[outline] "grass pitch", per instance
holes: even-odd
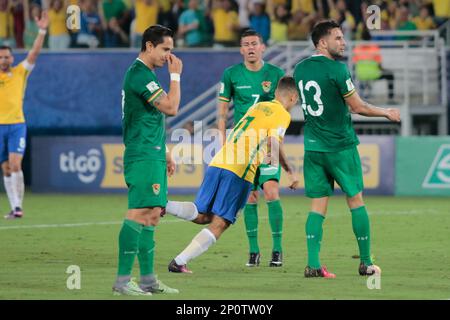
[[[303,272],[306,262],[306,244],[304,228],[309,206],[309,200],[302,196],[282,197],[284,212],[284,265],[280,268],[268,268],[271,251],[271,241],[266,204],[260,199],[259,210],[259,236],[262,258],[261,265],[256,268],[246,268],[248,246],[242,216],[210,250],[190,263],[189,267],[194,273],[190,275],[167,273],[167,265],[189,242],[202,226],[165,216],[156,233],[155,270],[161,280],[181,291],[179,295],[155,295],[146,299],[156,300],[163,299],[357,299],[450,299],[450,202],[447,198],[365,197],[371,220],[372,250],[376,263],[382,268],[381,289],[368,290],[365,277],[358,276],[358,261],[351,257],[358,252],[351,225],[351,218],[343,197],[333,197],[330,202],[329,212],[325,221],[321,257],[321,262],[337,275],[337,279],[304,279]],[[126,195],[45,195],[26,193],[25,198],[25,217],[20,220],[8,221],[0,219],[0,299],[121,299],[112,295],[111,288],[115,277],[117,261],[117,238],[127,205]],[[69,290],[65,284],[69,275],[65,272],[71,264],[81,268],[81,289]],[[0,208],[5,214],[8,210],[6,199],[2,194]],[[194,196],[186,197],[175,196],[170,199],[192,200]],[[138,277],[137,258],[134,273]]]

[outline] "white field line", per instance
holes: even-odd
[[[113,225],[118,225],[123,223],[123,221],[106,221],[102,222],[89,222],[79,223],[57,224],[48,224],[26,225],[4,226],[0,226],[0,230],[25,229],[32,229],[55,228],[80,227],[90,226]],[[369,215],[411,215],[430,214],[434,214],[439,213],[439,210],[434,209],[418,210],[413,210],[390,212],[378,212],[380,211],[370,212],[369,210]],[[188,221],[177,219],[172,220],[161,220],[160,223],[171,223],[186,222]],[[334,212],[326,216],[332,218],[341,216],[348,213]],[[268,217],[259,217],[260,220],[268,220]],[[304,214],[307,214],[306,210]],[[237,215],[240,216],[241,214]]]
[[[28,225],[6,226],[0,226],[0,230],[23,229],[28,229],[51,228],[55,228],[78,227],[90,226],[107,225],[118,225],[123,223],[123,219],[122,221],[116,221],[94,222],[77,223],[63,224],[46,224]],[[171,223],[182,222],[185,220],[164,220],[159,223]]]

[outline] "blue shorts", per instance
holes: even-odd
[[[25,151],[26,145],[26,123],[20,123],[18,124],[4,124],[0,125],[0,163],[7,161],[10,153],[17,153],[23,155]]]
[[[195,203],[200,213],[210,213],[219,216],[233,224],[235,222],[238,211],[243,208],[246,203],[250,193],[252,185],[251,183],[239,177],[231,171],[215,167],[208,167],[205,176],[195,199]]]

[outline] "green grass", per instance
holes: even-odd
[[[189,266],[194,275],[167,273],[167,263],[182,250],[202,227],[167,216],[163,218],[156,234],[155,270],[161,280],[181,291],[179,295],[151,296],[151,300],[164,299],[450,299],[450,201],[445,198],[421,198],[365,197],[371,217],[372,235],[372,252],[383,271],[380,290],[368,290],[365,279],[357,274],[358,261],[350,257],[358,252],[351,225],[351,219],[343,197],[333,197],[330,202],[329,213],[325,221],[321,260],[336,275],[337,279],[305,279],[302,272],[306,263],[306,246],[304,227],[310,201],[303,197],[283,197],[284,215],[284,266],[280,268],[268,268],[271,249],[271,242],[266,206],[262,200],[259,205],[260,223],[259,237],[263,264],[257,268],[245,268],[248,247],[242,216],[210,250],[191,262]],[[0,299],[119,299],[111,295],[111,287],[115,277],[117,258],[117,237],[126,208],[126,197],[122,195],[42,195],[27,193],[25,201],[25,218],[15,221],[0,220]],[[66,270],[69,265],[78,265],[81,269],[81,290],[66,289]],[[6,198],[2,196],[0,211],[7,212]],[[81,224],[70,226],[50,226],[56,224]],[[194,197],[171,197],[178,199],[191,199]],[[85,223],[101,223],[105,224],[81,225]],[[138,277],[137,262],[134,271]]]

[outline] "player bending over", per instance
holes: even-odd
[[[286,170],[288,165],[280,144],[291,120],[289,110],[298,102],[298,94],[296,90],[294,79],[286,76],[280,79],[275,94],[275,100],[268,102],[261,102],[251,107],[245,115],[234,128],[228,138],[226,143],[211,161],[197,195],[195,202],[186,202],[168,201],[166,212],[183,219],[191,221],[197,224],[210,224],[207,228],[202,229],[182,252],[171,261],[168,267],[169,271],[181,273],[191,273],[186,266],[189,261],[199,256],[215,243],[226,229],[235,222],[237,213],[246,203],[252,187],[257,169],[261,163],[260,159],[268,155],[276,160],[270,162],[277,171],[278,162],[276,159],[279,154],[280,163]],[[295,189],[299,183],[295,175],[291,175],[290,188]]]

